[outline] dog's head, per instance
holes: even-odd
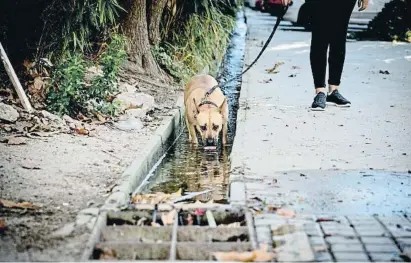
[[[222,129],[223,121],[223,117],[222,112],[223,106],[226,101],[218,108],[208,105],[204,106],[204,108],[200,107],[197,110],[197,114],[196,118],[198,131],[201,135],[203,144],[206,148],[208,146],[213,147],[217,146],[218,142],[219,135]]]

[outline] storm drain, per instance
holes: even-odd
[[[98,260],[114,259],[119,260],[137,260],[174,261],[178,260],[213,261],[213,253],[235,251],[242,252],[255,250],[255,243],[252,218],[248,211],[238,208],[234,208],[223,205],[209,209],[202,207],[194,207],[181,207],[176,209],[154,210],[135,210],[112,212],[107,212],[106,222],[100,233],[99,239],[94,247],[91,259]]]

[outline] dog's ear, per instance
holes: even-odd
[[[227,99],[225,97],[224,100],[222,104],[220,105],[219,110],[220,114],[221,114],[225,113],[223,112],[225,107],[226,107],[227,103]]]

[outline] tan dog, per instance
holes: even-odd
[[[206,99],[206,93],[212,88],[218,84],[216,80],[210,75],[196,75],[187,84],[184,91],[185,113],[186,124],[189,131],[189,140],[194,144],[198,144],[196,129],[200,133],[204,147],[216,147],[218,142],[218,136],[222,130],[222,144],[225,145],[227,141],[228,121],[229,112],[228,107],[227,100],[220,88],[216,88]]]

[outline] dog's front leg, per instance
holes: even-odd
[[[189,124],[188,129],[189,129],[190,139],[193,144],[197,145],[198,143],[198,141],[195,129],[195,125],[191,124]]]
[[[227,141],[228,133],[228,123],[225,123],[222,128],[222,144],[225,145],[226,145]]]

